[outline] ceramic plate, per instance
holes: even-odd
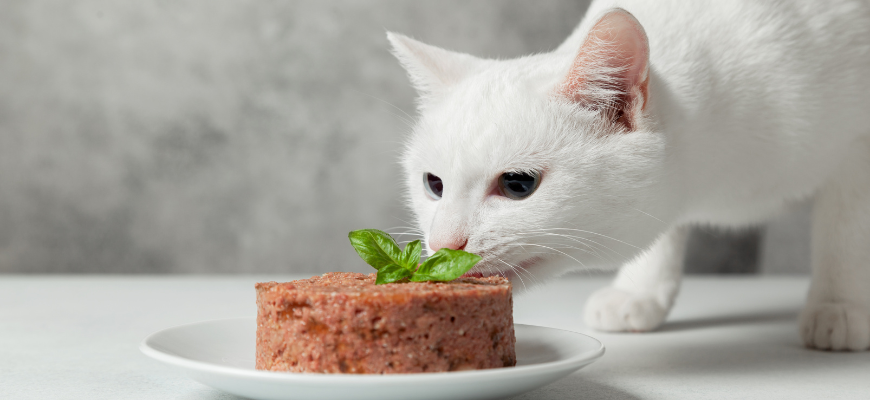
[[[384,375],[355,375],[271,372],[255,370],[255,339],[256,323],[254,317],[201,322],[165,329],[149,336],[140,344],[140,350],[148,356],[182,369],[192,378],[211,387],[237,395],[254,399],[370,399],[374,400],[407,399],[496,399],[514,396],[558,380],[591,363],[603,355],[604,347],[597,339],[578,333],[545,327],[515,324],[517,360],[517,367],[472,371]]]

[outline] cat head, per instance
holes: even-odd
[[[646,112],[649,95],[649,53],[646,35],[637,20],[625,10],[613,9],[601,15],[576,45],[567,42],[557,51],[510,60],[489,60],[439,49],[393,33],[387,34],[394,51],[419,93],[419,117],[403,156],[408,200],[430,254],[440,248],[464,249],[484,257],[472,272],[482,274],[500,274],[526,281],[556,274],[574,267],[606,268],[617,265],[633,255],[663,227],[650,216],[663,152],[663,140],[652,128]]]

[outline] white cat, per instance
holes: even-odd
[[[792,201],[814,195],[813,282],[800,322],[805,344],[819,349],[866,350],[870,345],[870,2],[859,0],[773,2],[743,1],[606,1],[595,1],[576,31],[556,51],[510,60],[491,60],[450,52],[390,32],[393,49],[420,93],[418,122],[404,152],[408,197],[430,252],[443,247],[463,249],[484,256],[476,272],[508,275],[523,282],[563,273],[569,266],[611,268],[626,263],[611,286],[594,294],[585,307],[587,325],[609,331],[647,331],[662,324],[678,290],[688,225],[700,223],[737,227],[759,223]]]

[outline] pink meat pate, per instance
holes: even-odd
[[[375,274],[345,273],[328,273],[321,276],[284,283],[270,282],[256,283],[257,301],[256,369],[273,371],[374,374],[437,372],[506,367],[516,365],[511,288],[509,281],[501,277],[462,278],[449,282],[416,282],[375,285]]]

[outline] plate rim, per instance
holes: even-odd
[[[595,338],[586,334],[565,329],[527,324],[513,324],[519,326],[560,331],[581,336],[599,345],[596,349],[578,353],[561,360],[531,365],[525,365],[508,368],[496,368],[480,370],[422,373],[382,374],[334,374],[252,370],[195,360],[167,353],[153,347],[149,343],[155,336],[168,331],[195,325],[242,320],[256,321],[256,317],[235,317],[199,321],[182,324],[155,331],[142,340],[138,346],[140,351],[145,355],[167,364],[192,370],[274,382],[339,383],[353,383],[376,382],[382,385],[385,381],[406,382],[425,380],[450,380],[468,378],[478,379],[493,375],[536,373],[542,373],[572,369],[576,370],[597,360],[603,356],[606,349],[602,342]]]

